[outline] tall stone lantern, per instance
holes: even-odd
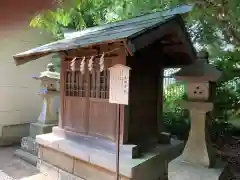
[[[46,71],[40,73],[40,75],[33,78],[41,81],[41,84],[40,91],[37,93],[42,97],[43,101],[42,108],[39,116],[36,122],[30,124],[30,136],[26,137],[23,137],[21,143],[21,149],[17,150],[14,155],[16,155],[32,164],[36,165],[37,163],[38,145],[35,140],[36,136],[37,135],[44,134],[52,132],[52,130],[53,126],[57,126],[58,122],[58,114],[57,112],[59,108],[59,101],[58,103],[59,95],[59,89],[60,73],[56,72],[53,63],[48,63]]]
[[[189,110],[190,117],[191,123],[189,135],[186,145],[181,156],[175,160],[169,163],[169,171],[175,171],[173,170],[173,166],[174,167],[181,170],[181,172],[177,173],[176,177],[169,177],[169,180],[181,179],[198,179],[199,177],[203,178],[211,179],[210,176],[217,180],[221,172],[209,170],[208,168],[213,166],[215,162],[215,154],[209,142],[209,136],[207,130],[206,125],[211,119],[211,112],[214,108],[215,82],[221,77],[221,72],[212,65],[208,64],[208,52],[204,51],[198,52],[198,58],[195,63],[191,65],[180,70],[174,75],[176,80],[185,82],[186,91],[187,95],[187,100],[183,100],[179,102],[180,106],[185,109]],[[170,176],[171,172],[169,172]]]
[[[36,123],[32,123],[30,127],[30,136],[34,138],[36,137],[36,135],[48,133],[52,131],[52,127],[58,124],[58,115],[56,111],[57,110],[55,102],[57,96],[58,98],[59,94],[59,87],[60,73],[56,72],[53,64],[51,63],[47,65],[47,70],[45,71],[40,73],[40,76],[34,77],[36,79],[41,81],[41,87],[39,93],[43,100],[43,103],[41,112]]]

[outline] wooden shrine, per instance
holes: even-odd
[[[53,133],[37,136],[37,141],[40,145],[40,158],[43,166],[44,162],[59,168],[70,174],[87,180],[104,179],[109,179],[106,174],[100,178],[102,171],[111,176],[115,166],[114,161],[116,134],[116,124],[119,116],[121,122],[120,141],[121,141],[120,154],[120,162],[120,175],[127,179],[148,180],[154,180],[163,175],[157,167],[144,170],[140,168],[134,169],[145,163],[146,159],[133,163],[133,158],[138,158],[151,148],[160,143],[162,139],[161,134],[164,130],[162,119],[163,83],[163,70],[167,67],[180,67],[188,65],[195,61],[196,55],[183,21],[182,16],[188,12],[189,6],[183,6],[170,11],[154,13],[127,20],[86,29],[68,38],[55,42],[18,54],[14,56],[17,66],[49,54],[58,52],[61,57],[60,98],[61,116],[58,127],[53,128]],[[131,68],[129,83],[129,106],[109,103],[109,68],[117,64],[125,65]],[[165,148],[160,154],[152,156],[150,159],[156,156],[167,159],[159,161],[161,167],[166,168],[163,164],[175,155],[165,155],[182,143],[177,143],[161,145],[160,149]],[[87,167],[99,166],[106,170],[95,170],[97,176],[87,174],[82,165],[76,164],[81,162],[87,162]],[[67,164],[49,160],[55,155],[63,161],[62,152],[68,155],[72,161],[66,159]],[[43,154],[47,151],[51,152],[52,156]],[[139,172],[147,174],[140,176]],[[126,171],[125,164],[129,166]],[[79,162],[74,159],[79,159]]]

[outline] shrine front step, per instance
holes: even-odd
[[[39,156],[38,167],[42,173],[46,172],[56,178],[60,176],[60,171],[75,176],[81,180],[115,180],[116,160],[116,155],[96,149],[97,146],[86,146],[90,144],[84,144],[84,141],[76,142],[72,140],[66,139],[66,137],[60,136],[60,137],[53,133],[36,136],[37,141],[39,144],[39,151],[38,158]],[[141,157],[134,159],[128,156],[120,155],[120,173],[122,180],[164,180],[167,176],[167,166],[169,161],[180,155],[183,147],[183,143],[173,139],[170,144],[158,145],[150,151],[146,153]],[[51,167],[53,168],[46,168]]]
[[[61,140],[62,141],[66,142],[63,144],[71,146],[74,145],[80,146],[77,148],[81,148],[86,150],[84,151],[94,151],[106,153],[112,155],[116,154],[116,144],[111,141],[104,139],[96,137],[83,135],[69,131],[65,130],[55,126],[55,127],[52,128],[52,134],[51,134],[44,136],[40,136],[43,138],[37,138],[40,144],[44,144],[49,142],[49,139],[56,137],[58,142],[61,143]],[[140,156],[140,147],[136,145],[132,144],[129,144],[125,145],[120,145],[120,154],[124,156],[132,159],[136,158]]]

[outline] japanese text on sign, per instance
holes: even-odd
[[[130,68],[126,66],[118,64],[114,66],[110,68],[109,67],[110,73],[110,89],[109,102],[111,103],[128,105],[129,93],[129,84]]]

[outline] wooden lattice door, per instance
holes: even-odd
[[[97,63],[93,64],[95,65],[92,71],[89,75],[90,84],[89,89],[90,87],[89,109],[89,134],[91,135],[103,137],[108,139],[115,140],[116,138],[116,124],[118,116],[118,110],[117,105],[109,103],[109,88],[110,76],[109,72],[107,68],[111,66],[113,64],[112,63],[109,59],[106,63],[105,61],[105,66],[106,66],[102,72],[100,72],[99,68]]]
[[[65,129],[76,132],[87,134],[88,130],[88,108],[89,96],[88,91],[89,93],[88,82],[88,74],[84,73],[85,74],[81,73],[79,68],[74,71],[73,72],[70,68],[70,61],[66,61],[64,65],[65,73],[64,71],[65,77],[65,84],[64,105],[64,118],[63,125]],[[76,66],[80,67],[80,60],[75,61],[76,65]]]
[[[116,124],[118,116],[118,109],[116,104],[109,104],[109,72],[107,68],[111,66],[111,62],[109,59],[108,64],[105,61],[105,67],[101,72],[100,70],[99,59],[94,59],[91,70],[90,71],[88,65],[90,60],[86,60],[85,65],[85,70],[83,74],[79,68],[73,71],[70,69],[70,65],[71,61],[66,61],[64,65],[65,82],[64,101],[64,116],[63,125],[65,129],[72,131],[86,134],[90,135],[103,137],[108,139],[115,140],[116,138]],[[75,66],[80,67],[81,60],[75,60]]]

